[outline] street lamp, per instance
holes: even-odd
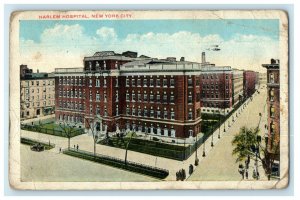
[[[214,132],[212,132],[212,136],[211,145],[212,148],[214,146],[213,139],[214,136]],[[210,130],[213,131],[212,128],[211,124],[210,126]]]
[[[205,157],[206,156],[205,151],[205,144],[204,135],[202,138],[203,142],[202,140],[203,144],[203,152],[202,157]]]
[[[197,166],[199,162],[198,155],[197,154],[198,146],[197,133],[196,135],[196,141],[195,145],[196,143],[195,148],[196,148],[195,153],[195,166]]]
[[[220,112],[219,114],[219,126],[218,139],[220,139],[220,130],[221,126],[220,117]]]

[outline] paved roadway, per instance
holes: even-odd
[[[240,180],[240,176],[237,171],[237,165],[234,158],[231,156],[232,148],[231,141],[234,133],[238,133],[239,128],[244,125],[251,127],[257,126],[258,120],[259,120],[258,113],[263,111],[266,96],[266,92],[261,92],[260,95],[255,96],[252,102],[241,112],[240,116],[227,132],[221,131],[221,138],[217,139],[218,129],[213,135],[214,147],[209,146],[212,139],[212,136],[208,138],[205,146],[206,157],[202,157],[203,146],[198,147],[198,156],[200,163],[196,170],[188,180]],[[188,172],[189,164],[194,164],[195,158],[195,153],[188,159],[184,161],[178,161],[140,153],[132,151],[128,151],[128,160],[161,168],[168,169],[170,174],[165,180],[176,180],[176,172],[180,169],[184,168]],[[58,137],[45,134],[21,130],[21,136],[37,139],[47,142],[49,141],[56,144],[56,148],[48,151],[57,154],[59,147],[66,148],[68,143],[66,138]],[[77,136],[71,139],[71,146],[78,144],[80,149],[81,149],[93,152],[93,141],[91,136],[83,135]],[[97,153],[108,155],[123,159],[125,154],[125,150],[102,145],[97,145]],[[93,172],[88,171],[85,173],[80,173],[82,176],[93,177]],[[26,155],[31,153],[27,151],[21,155],[24,156],[28,159],[34,159]],[[64,161],[65,156],[60,155],[61,165],[67,162]],[[107,170],[103,171],[100,170],[98,173],[104,176]],[[85,164],[86,167],[95,164],[90,162]],[[43,158],[36,163],[43,164]],[[125,177],[127,172],[120,170]],[[118,170],[107,166],[108,169]],[[226,120],[226,131],[227,129],[228,122]],[[44,154],[45,158],[49,156],[48,154]],[[262,121],[261,126],[263,126],[265,122]],[[73,177],[80,176],[77,173]],[[266,118],[264,113],[262,119]],[[103,167],[105,165],[96,164]],[[98,181],[102,180],[100,176]],[[80,162],[81,160],[74,158]]]
[[[260,125],[261,135],[264,135],[264,126],[267,122],[267,110],[265,105],[266,103],[266,90],[262,88],[260,94],[254,96],[253,101],[249,103],[242,113],[226,133],[220,140],[217,145],[213,148],[205,159],[204,158],[192,175],[187,179],[190,181],[202,180],[205,181],[218,180],[222,181],[229,180],[237,181],[242,179],[241,175],[238,172],[238,163],[235,163],[236,157],[232,155],[233,145],[232,147],[231,142],[235,134],[239,132],[240,127],[244,126],[256,128],[259,123],[259,113],[263,113],[262,114]],[[250,165],[249,176],[249,180],[253,180],[252,173],[254,163],[251,159]],[[262,167],[260,165],[259,170],[261,176],[260,180],[266,180]]]
[[[120,182],[132,181],[136,182],[145,181],[159,181],[155,179],[147,176],[146,176],[122,170],[80,159],[62,154],[55,151],[51,151],[37,152],[31,151],[29,146],[21,144],[21,181],[30,182],[41,182],[39,181],[58,182],[62,181],[66,182],[70,181],[71,182],[93,182],[100,181],[109,182],[113,181]]]

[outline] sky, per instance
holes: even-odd
[[[206,51],[206,60],[219,66],[229,66],[240,69],[247,69],[264,72],[261,63],[269,63],[271,58],[279,58],[279,21],[274,19],[220,20],[213,19],[207,20],[191,19],[189,20],[67,20],[63,21],[51,20],[24,20],[20,21],[20,52],[21,64],[27,64],[29,68],[42,71],[50,72],[57,68],[83,67],[83,57],[92,55],[97,51],[114,51],[118,54],[128,50],[138,52],[139,55],[145,55],[157,58],[174,57],[178,58],[183,57],[189,61],[201,62],[201,52]],[[220,51],[214,51],[210,50],[215,45],[219,45]]]

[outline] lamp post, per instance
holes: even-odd
[[[219,126],[218,139],[220,139],[220,130],[221,126],[220,117],[220,112],[219,114]]]
[[[205,151],[205,143],[204,136],[202,137],[203,143],[203,152],[202,157],[205,157],[206,156]]]
[[[196,133],[196,138],[195,147],[196,151],[195,149],[195,166],[197,166],[199,162],[198,155],[197,156],[198,144],[197,135]]]
[[[212,134],[211,147],[215,146],[214,145],[213,141],[214,133],[215,132],[212,132]],[[212,131],[212,126],[210,124],[210,130]]]
[[[223,98],[223,102],[224,114],[224,118],[226,116],[225,113],[226,112],[225,109],[226,111],[225,107],[226,103],[225,102],[226,98],[225,100],[225,95],[226,91],[225,93],[226,88],[225,84],[226,86],[226,77],[225,72],[223,69],[224,83],[224,89],[223,93],[224,91]],[[226,132],[226,126],[225,128],[226,124],[225,121],[226,123],[226,119],[224,122],[224,130],[222,131]]]

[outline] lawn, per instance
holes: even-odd
[[[188,157],[191,152],[190,151],[190,146],[186,144],[186,147],[177,145],[167,144],[165,143],[146,140],[135,138],[129,139],[131,138],[124,136],[126,137],[112,137],[100,141],[99,144],[105,145],[118,148],[126,149],[126,147],[130,139],[130,142],[128,146],[128,150],[149,154],[151,155],[163,157],[178,160],[184,160]]]
[[[68,137],[69,134],[71,137],[71,138],[79,135],[84,134],[84,129],[80,128],[76,128],[70,127],[66,125],[62,125],[62,127],[59,126],[61,125],[54,123],[56,122],[49,122],[51,123],[37,125],[31,126],[33,125],[23,125],[22,124],[21,129],[31,131],[58,136],[63,137]]]

